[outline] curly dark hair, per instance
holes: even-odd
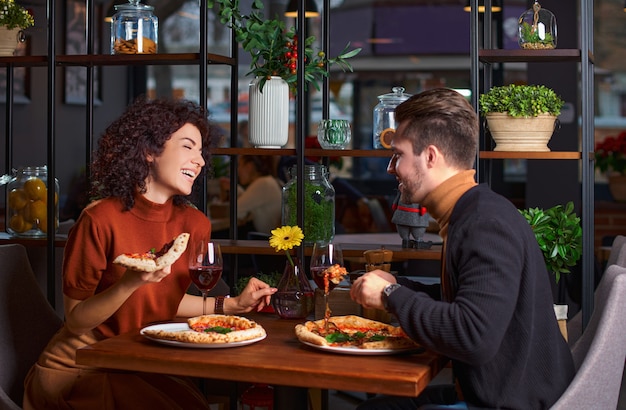
[[[195,103],[183,100],[155,99],[151,100],[141,96],[116,120],[109,125],[101,137],[91,167],[91,195],[93,199],[112,197],[119,197],[127,210],[134,206],[134,194],[147,192],[145,181],[151,169],[146,157],[149,155],[159,156],[163,152],[165,143],[171,138],[172,134],[188,123],[193,125],[199,130],[202,140],[202,155],[207,165],[210,163],[211,132],[206,110]],[[188,202],[188,196],[174,196],[174,204],[179,205]],[[203,180],[202,175],[196,180]]]

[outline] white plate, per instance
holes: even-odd
[[[146,330],[184,331],[189,331],[190,329],[186,323],[168,323],[166,324],[162,324],[152,325],[141,329],[140,334],[148,339],[159,343],[178,347],[195,348],[229,348],[243,346],[255,343],[264,339],[266,335],[253,339],[236,342],[226,343],[214,343],[208,344],[183,342],[161,339],[145,334]]]
[[[356,347],[344,347],[326,346],[316,345],[312,343],[304,341],[300,342],[311,347],[319,350],[326,351],[334,353],[356,355],[389,355],[405,353],[419,353],[423,352],[423,348],[419,347],[412,347],[401,349],[363,349]]]

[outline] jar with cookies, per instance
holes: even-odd
[[[113,16],[111,22],[111,54],[156,54],[158,43],[158,19],[153,13],[154,7],[142,4],[139,0],[129,0],[129,4],[114,5],[116,12]]]

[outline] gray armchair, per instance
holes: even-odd
[[[580,338],[572,348],[577,373],[573,381],[552,409],[557,410],[568,410],[600,408],[605,409],[615,409],[618,402],[626,355],[626,286],[626,268],[614,264],[608,267],[595,293],[595,304],[591,319]]]
[[[55,332],[61,328],[63,322],[48,302],[41,290],[36,280],[27,255],[25,247],[19,244],[0,245],[0,364],[0,410],[21,408],[23,396],[23,385],[25,376]]]

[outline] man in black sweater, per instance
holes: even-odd
[[[478,120],[473,109],[464,97],[450,89],[435,89],[415,95],[397,107],[395,113],[398,126],[392,144],[393,156],[386,171],[396,176],[403,202],[423,204],[438,222],[444,242],[442,265],[441,286],[435,289],[380,271],[369,272],[353,283],[351,297],[365,307],[384,309],[394,314],[407,334],[422,345],[451,358],[456,382],[466,408],[545,409],[555,403],[574,377],[575,369],[569,348],[560,331],[554,314],[549,274],[530,226],[509,200],[495,193],[486,185],[476,185],[473,167],[478,143]],[[377,397],[359,407],[363,409],[414,409],[425,403],[450,404],[460,400],[452,389],[428,389],[418,398]]]

